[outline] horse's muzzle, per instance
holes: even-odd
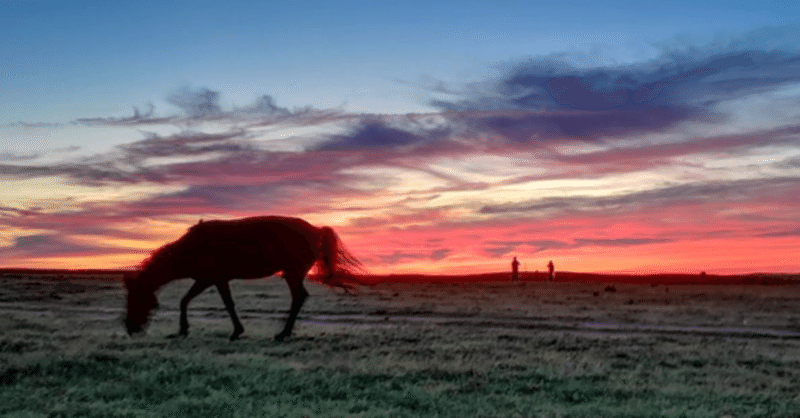
[[[129,336],[134,336],[132,335],[138,334],[144,331],[143,327],[140,325],[133,323],[129,321],[125,321],[125,327],[127,332]]]

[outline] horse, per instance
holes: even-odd
[[[283,330],[274,336],[279,342],[290,336],[299,311],[309,295],[302,282],[315,263],[320,273],[318,277],[325,285],[342,287],[346,291],[363,282],[356,277],[356,273],[364,271],[360,263],[346,250],[338,236],[331,227],[316,227],[299,218],[275,216],[263,216],[231,220],[201,221],[192,227],[180,238],[157,249],[141,263],[139,271],[123,277],[127,295],[127,313],[124,323],[129,336],[144,331],[152,312],[158,305],[156,293],[162,286],[174,280],[192,277],[195,281],[180,302],[180,314],[179,337],[188,335],[187,309],[191,300],[212,285],[216,287],[229,314],[234,328],[229,340],[237,340],[244,331],[236,311],[229,285],[231,279],[253,279],[267,277],[280,272],[288,285],[293,300]]]

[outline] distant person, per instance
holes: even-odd
[[[514,282],[518,281],[519,277],[519,267],[520,263],[517,259],[517,257],[514,257],[512,263],[511,262],[512,268],[512,275],[511,277],[513,282]]]
[[[549,281],[552,282],[554,281],[554,264],[552,260],[550,260],[547,266],[549,271]]]

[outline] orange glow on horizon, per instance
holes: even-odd
[[[425,260],[401,261],[394,264],[374,262],[374,257],[369,256],[369,248],[347,246],[362,261],[370,274],[417,274],[456,275],[490,273],[509,271],[512,257],[517,256],[521,263],[520,272],[546,271],[548,261],[553,259],[557,271],[596,273],[651,274],[662,273],[683,273],[694,274],[704,271],[710,274],[791,273],[800,271],[800,262],[796,255],[796,243],[794,239],[785,238],[777,240],[755,239],[746,243],[721,240],[707,240],[690,243],[654,244],[622,249],[614,248],[588,248],[537,253],[516,252],[494,258],[465,252],[451,255],[441,260]],[[134,267],[149,255],[148,249],[124,254],[100,254],[76,257],[48,257],[11,259],[3,267],[39,268],[44,269],[122,269]]]
[[[545,271],[548,260],[553,260],[557,271],[646,274],[657,273],[680,273],[741,274],[757,272],[788,273],[800,271],[796,237],[790,236],[735,238],[714,238],[714,231],[723,230],[746,236],[747,228],[725,218],[717,218],[714,223],[695,221],[693,237],[683,237],[681,231],[687,227],[687,220],[671,226],[670,219],[692,219],[688,214],[693,212],[702,214],[705,209],[701,206],[661,211],[657,218],[646,213],[632,214],[624,218],[565,217],[539,222],[519,222],[513,219],[486,220],[481,223],[447,221],[447,211],[433,210],[374,219],[345,217],[342,226],[333,225],[347,248],[360,259],[370,274],[419,274],[458,275],[509,271],[512,257],[518,257],[523,272]],[[115,235],[71,235],[66,244],[88,247],[91,243],[109,250],[107,254],[96,249],[83,255],[73,253],[57,254],[63,249],[49,242],[51,253],[35,256],[10,252],[0,267],[58,269],[114,269],[135,267],[155,249],[180,237],[194,221],[195,216],[179,216],[158,220],[123,221],[107,228]],[[305,216],[316,225],[326,225],[324,213]],[[707,238],[698,238],[706,228],[710,231]],[[223,217],[208,215],[205,220]],[[127,235],[125,231],[137,231]]]

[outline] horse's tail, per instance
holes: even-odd
[[[320,228],[320,259],[319,268],[321,273],[319,278],[321,282],[330,286],[342,287],[346,291],[353,288],[357,285],[369,285],[357,276],[366,272],[362,265],[346,248],[333,229],[327,226]]]

